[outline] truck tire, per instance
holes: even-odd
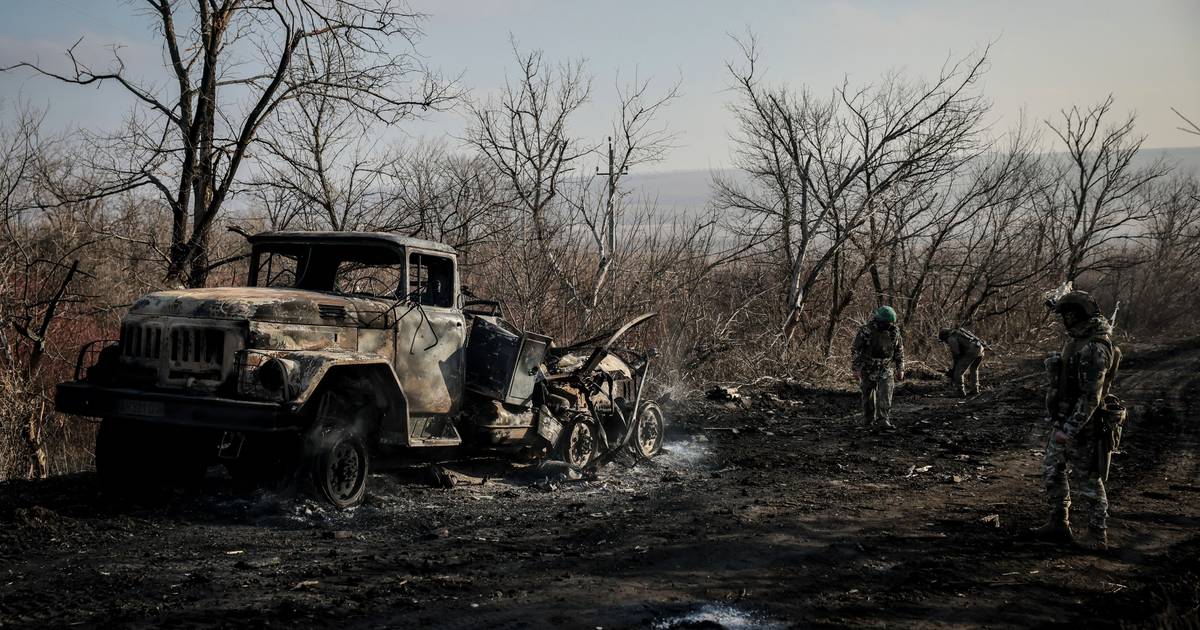
[[[139,453],[144,451],[142,440],[144,436],[137,430],[140,423],[112,418],[101,419],[100,427],[97,432],[95,451],[95,464],[101,492],[111,498],[127,498],[144,493],[147,488],[147,479],[146,472],[139,464]]]
[[[162,491],[175,489],[198,490],[208,464],[202,448],[204,436],[188,429],[146,422],[113,418],[102,419],[97,435],[95,462],[102,492],[113,498],[147,498]]]
[[[327,389],[316,402],[316,417],[307,439],[307,465],[312,494],[319,500],[325,501],[340,509],[347,509],[361,504],[365,497],[370,465],[370,454],[359,423],[361,410],[346,405],[342,397]]]
[[[316,448],[312,466],[312,481],[314,489],[319,498],[328,502],[341,510],[357,506],[364,500],[369,470],[370,457],[364,440],[356,433],[345,428],[338,427],[325,432],[320,444]]]

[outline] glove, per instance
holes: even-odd
[[[1070,436],[1066,433],[1060,430],[1055,430],[1053,437],[1055,443],[1060,444],[1067,444],[1071,440]]]

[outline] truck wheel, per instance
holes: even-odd
[[[96,454],[96,468],[102,491],[111,496],[128,498],[147,497],[158,491],[181,488],[188,490],[198,489],[207,467],[207,460],[202,450],[203,436],[189,430],[143,422],[113,418],[102,419],[97,435]]]
[[[569,424],[567,431],[561,442],[561,456],[563,461],[577,468],[585,467],[594,458],[596,449],[596,440],[594,427],[586,420],[575,420]]]
[[[211,437],[207,433],[186,427],[159,426],[150,434],[152,442],[145,446],[154,452],[148,456],[155,473],[162,479],[162,484],[171,488],[197,491],[201,488],[210,460],[210,451],[206,448],[210,443],[215,444],[215,437]]]
[[[316,451],[312,467],[314,489],[320,498],[329,502],[339,509],[344,509],[360,505],[364,499],[369,471],[369,455],[364,441],[354,432],[341,428],[336,428],[326,432]]]
[[[97,474],[102,492],[111,497],[130,497],[145,491],[147,483],[147,475],[140,463],[144,435],[138,430],[142,428],[140,423],[112,418],[104,418],[97,432],[95,452],[95,463]]]
[[[366,443],[358,428],[361,409],[345,404],[344,399],[333,391],[327,389],[316,402],[317,410],[313,428],[309,435],[307,448],[309,473],[313,492],[319,500],[325,500],[341,510],[359,505],[364,500],[369,470],[370,458]]]
[[[665,428],[664,415],[660,407],[655,402],[645,402],[641,406],[638,416],[636,429],[630,441],[630,447],[636,456],[646,459],[652,458],[660,453],[662,449],[665,435]]]

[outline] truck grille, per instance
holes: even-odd
[[[141,359],[156,359],[160,358],[162,342],[162,329],[161,325],[128,323],[123,325],[120,343],[122,355],[130,358]]]
[[[225,330],[200,326],[174,325],[167,328],[161,324],[138,322],[125,324],[122,329],[121,342],[121,354],[127,358],[143,360],[167,360],[171,371],[203,373],[215,370],[220,372],[225,360]],[[164,335],[168,341],[164,347]]]
[[[171,368],[188,371],[197,371],[220,370],[224,362],[225,340],[224,331],[210,328],[187,326],[175,326],[170,329],[170,350],[169,359]]]

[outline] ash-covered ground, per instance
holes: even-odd
[[[1098,555],[1032,541],[1022,533],[1045,517],[1038,463],[1048,428],[1040,422],[1042,393],[1037,361],[1016,359],[989,373],[983,394],[966,401],[949,397],[937,381],[909,381],[897,393],[895,432],[866,432],[857,424],[855,392],[771,381],[742,390],[746,403],[688,400],[670,406],[667,452],[650,464],[609,464],[596,479],[571,479],[560,467],[523,467],[483,458],[444,463],[454,487],[433,487],[425,464],[377,471],[365,506],[343,513],[300,498],[269,494],[239,495],[214,468],[201,495],[177,496],[152,505],[112,506],[99,499],[93,474],[0,484],[0,627],[141,627],[706,628],[1035,626],[1108,627],[1196,627],[1200,622],[1200,468],[1195,457],[1200,429],[1200,341],[1171,347],[1128,346],[1117,390],[1131,407],[1130,426],[1110,480],[1112,552]]]

